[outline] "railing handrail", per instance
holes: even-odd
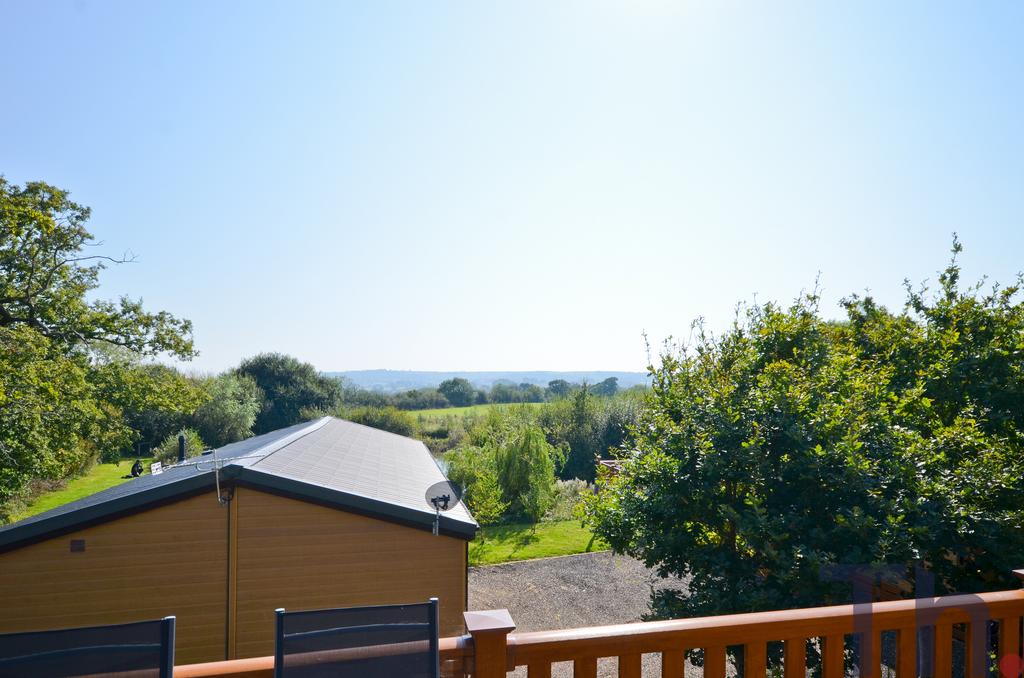
[[[466,613],[468,635],[440,639],[440,657],[444,675],[463,676],[470,674],[482,676],[503,675],[502,667],[511,669],[517,666],[547,666],[554,662],[590,660],[601,657],[629,657],[633,660],[646,653],[671,653],[679,663],[683,648],[715,648],[722,663],[726,646],[760,644],[775,641],[800,641],[810,638],[839,638],[840,649],[845,635],[857,632],[905,631],[924,626],[971,623],[981,619],[1019,619],[1024,613],[1024,589],[851,605],[806,608],[532,632],[512,633],[515,624],[504,610]],[[264,657],[179,666],[175,668],[175,678],[272,678],[275,657]],[[1007,627],[1010,641],[1018,626]]]
[[[714,645],[732,645],[854,633],[856,616],[870,611],[870,626],[877,631],[914,627],[922,617],[931,625],[940,619],[949,625],[971,621],[971,610],[983,605],[986,618],[1017,615],[1024,611],[1024,589],[997,592],[871,603],[862,605],[842,605],[668,620],[509,634],[509,665],[525,665],[538,661],[567,661],[583,656],[613,656],[625,653],[653,653],[685,647],[696,648]]]
[[[259,657],[176,666],[174,673],[175,678],[269,678],[273,677],[274,655]],[[442,665],[451,667],[458,673],[463,671],[468,659],[473,658],[473,639],[468,635],[455,637],[448,637],[439,639],[439,652]]]

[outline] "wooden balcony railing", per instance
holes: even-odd
[[[1024,590],[885,602],[860,606],[848,605],[512,634],[515,626],[507,611],[466,612],[467,636],[441,639],[442,675],[453,678],[499,678],[518,666],[526,666],[529,678],[549,678],[555,662],[572,662],[575,678],[595,678],[599,659],[615,657],[619,678],[640,678],[642,655],[660,654],[662,678],[683,678],[686,650],[703,649],[705,678],[726,678],[728,648],[741,648],[743,678],[767,678],[770,642],[782,642],[782,674],[784,678],[806,678],[808,643],[814,643],[821,656],[821,678],[843,678],[847,672],[848,638],[857,637],[862,656],[856,659],[861,678],[882,678],[883,633],[895,632],[894,678],[952,678],[954,626],[965,641],[964,678],[991,678],[991,670],[999,670],[1002,678],[1018,678],[1024,665],[1021,660]],[[176,667],[176,678],[272,678],[273,657],[250,659]],[[994,668],[990,655],[995,652]]]

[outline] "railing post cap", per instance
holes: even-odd
[[[474,611],[463,612],[467,632],[473,635],[481,633],[508,633],[515,629],[516,625],[512,619],[507,609],[495,609],[497,610]]]

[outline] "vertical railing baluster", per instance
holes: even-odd
[[[965,625],[965,678],[986,678],[988,662],[987,651],[987,621],[976,623],[970,622]]]
[[[704,678],[725,678],[726,668],[726,647],[723,645],[708,646],[704,650]]]
[[[806,638],[792,638],[784,640],[784,678],[806,678]]]
[[[767,656],[766,643],[762,642],[758,642],[745,645],[743,654],[744,678],[766,678],[767,670]]]
[[[670,650],[662,653],[661,662],[662,663],[661,674],[661,678],[684,678],[685,672],[685,652],[682,650]]]
[[[916,663],[917,655],[917,636],[915,627],[905,627],[897,630],[897,647],[896,678],[916,678],[917,667]]]
[[[874,630],[858,634],[858,670],[860,678],[882,678],[881,671],[881,656],[882,640],[881,631]]]
[[[574,667],[573,674],[574,678],[596,678],[597,674],[597,658],[582,658],[574,660]]]
[[[641,663],[642,655],[638,654],[630,654],[628,655],[620,655],[618,658],[618,678],[641,678]]]
[[[1007,675],[1007,671],[1012,672],[1018,671],[1021,667],[1019,659],[1021,652],[1021,617],[1011,617],[999,619],[998,663],[1004,674],[1004,678],[1017,678],[1017,675]]]
[[[528,678],[551,678],[552,672],[550,663],[545,662],[540,664],[532,664],[528,665],[527,670]]]
[[[843,678],[845,671],[844,661],[845,655],[844,637],[841,635],[833,635],[822,638],[823,650],[823,678]]]
[[[933,678],[951,678],[953,660],[952,647],[952,625],[947,623],[935,624],[933,638]]]

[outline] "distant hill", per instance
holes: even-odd
[[[619,388],[628,388],[635,385],[650,383],[647,374],[642,372],[596,371],[455,371],[451,372],[387,370],[356,370],[339,372],[327,372],[327,376],[342,377],[363,388],[391,393],[417,388],[435,387],[444,380],[458,377],[466,379],[478,388],[489,388],[501,380],[515,384],[526,383],[546,386],[551,380],[562,379],[574,383],[586,382],[594,384],[610,377],[618,377]]]

